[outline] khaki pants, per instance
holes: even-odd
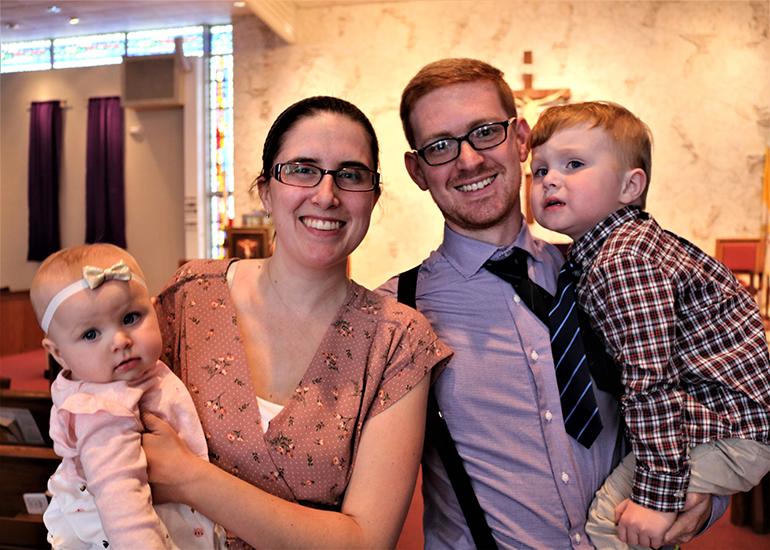
[[[730,438],[711,441],[690,449],[691,471],[688,492],[724,495],[747,491],[758,484],[770,469],[770,445],[744,439]],[[631,495],[634,472],[636,461],[633,454],[629,454],[611,474],[597,493],[590,507],[586,527],[586,531],[597,550],[627,550],[631,547],[617,539],[617,526],[614,522],[614,511],[616,506]]]

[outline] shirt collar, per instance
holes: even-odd
[[[648,214],[644,212],[637,206],[631,205],[622,208],[616,211],[602,221],[572,245],[568,254],[569,259],[585,267],[592,264],[602,247],[605,241],[615,229],[633,220],[642,219],[648,219]]]
[[[445,224],[443,242],[439,250],[443,257],[466,279],[476,274],[483,266],[486,261],[493,258],[497,260],[508,255],[513,248],[518,247],[524,249],[534,258],[535,262],[543,262],[542,250],[537,247],[527,224],[522,221],[522,226],[513,244],[501,247],[482,242],[456,233]]]

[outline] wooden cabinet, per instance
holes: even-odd
[[[45,493],[48,479],[55,471],[61,460],[54,452],[48,433],[51,404],[50,392],[42,392],[7,390],[0,390],[0,406],[27,409],[31,412],[34,419],[46,441],[46,445],[0,445],[0,549],[26,548],[31,549],[46,549],[51,547],[46,540],[46,530],[42,520],[42,515],[31,515],[27,513],[23,497],[24,493]]]

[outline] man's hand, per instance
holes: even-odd
[[[631,546],[640,546],[648,548],[657,548],[663,545],[664,536],[673,525],[677,516],[677,512],[662,512],[650,509],[637,504],[627,498],[615,508],[615,521],[618,525],[618,538]]]
[[[703,527],[710,518],[712,510],[712,495],[699,493],[687,493],[684,509],[677,516],[676,520],[664,536],[663,543],[667,545],[672,545],[686,543],[692,540],[695,536],[699,534]]]

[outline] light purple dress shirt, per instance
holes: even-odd
[[[521,247],[531,254],[528,267],[530,279],[551,293],[555,292],[557,273],[564,259],[554,247],[532,236],[525,223],[512,246],[501,248],[461,236],[445,226],[443,244],[422,263],[417,282],[417,309],[427,317],[439,337],[456,353],[435,384],[437,399],[499,548],[568,550],[593,548],[584,530],[586,513],[594,494],[620,458],[619,439],[620,415],[617,403],[607,392],[595,391],[604,429],[589,450],[565,434],[547,327],[521,301],[511,285],[482,268],[487,259],[497,259],[513,247]],[[426,447],[423,462],[423,479],[425,548],[429,550],[474,548],[473,541],[446,473],[434,448]],[[398,277],[393,277],[377,291],[396,297]]]

